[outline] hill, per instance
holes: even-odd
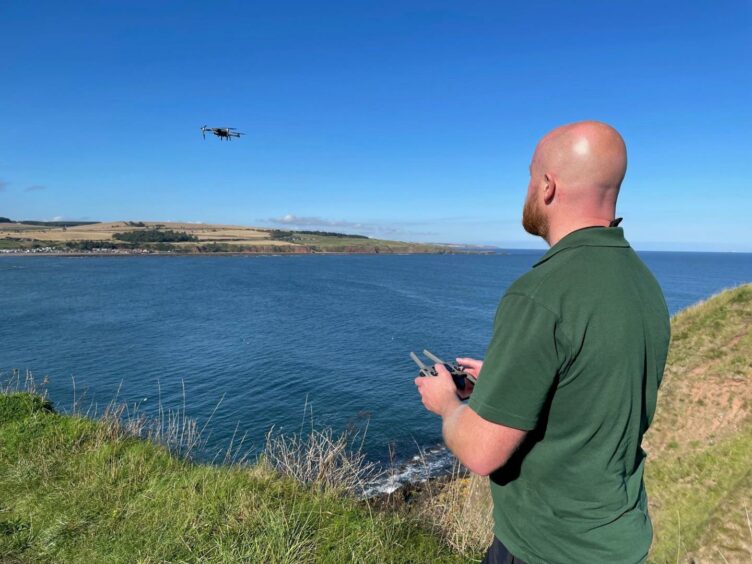
[[[752,283],[725,292],[679,313],[672,319],[672,337],[666,371],[659,395],[656,417],[643,445],[649,455],[646,470],[646,482],[655,529],[653,556],[657,562],[675,561],[678,555],[685,561],[752,561],[752,371]]]
[[[448,246],[373,239],[360,235],[314,231],[296,231],[240,226],[168,222],[127,221],[102,223],[26,222],[0,222],[0,251],[11,252],[130,254],[149,252],[193,254],[198,253],[300,254],[334,252],[359,253],[436,253],[457,252]]]

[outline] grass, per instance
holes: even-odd
[[[334,237],[317,234],[303,234],[295,233],[294,243],[317,252],[334,252],[397,253],[424,253],[449,252],[448,248],[435,245],[402,242],[367,238]]]
[[[677,558],[689,561],[700,552],[707,555],[708,547],[718,551],[730,561],[740,561],[745,557],[752,560],[751,539],[742,518],[745,508],[752,508],[752,429],[747,429],[739,435],[691,455],[679,457],[668,456],[654,460],[648,469],[646,481],[651,500],[651,512],[656,528],[652,557],[654,562],[674,562]],[[730,538],[728,532],[736,530],[735,538]],[[725,542],[718,542],[725,537]]]
[[[60,245],[53,241],[49,241],[40,239],[36,240],[30,240],[7,238],[0,238],[0,250],[11,249],[30,249],[35,247],[33,246],[42,247],[55,247]]]
[[[429,483],[423,496],[409,510],[424,522],[429,523],[439,536],[457,553],[469,558],[484,553],[493,540],[492,502],[487,478],[468,473],[456,462],[451,478],[445,482]]]
[[[655,531],[651,560],[658,562],[692,561],[752,561],[752,529],[748,526],[747,512],[752,511],[752,284],[746,284],[719,294],[676,315],[672,320],[672,341],[654,423],[647,434],[644,446],[649,454],[645,477]]]
[[[362,445],[353,447],[353,440],[358,436],[345,433],[335,435],[331,428],[321,430],[312,428],[309,432],[290,435],[275,433],[273,429],[268,433],[264,453],[264,462],[272,467],[281,475],[289,477],[302,484],[324,491],[341,491],[362,494],[366,485],[377,479],[380,472],[375,464],[366,460]]]
[[[16,562],[444,562],[461,559],[414,519],[396,512],[377,512],[336,488],[318,488],[279,474],[263,460],[253,465],[212,466],[197,464],[173,455],[167,448],[132,436],[107,421],[54,413],[48,402],[29,393],[0,394],[0,562]]]

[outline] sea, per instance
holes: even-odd
[[[47,394],[58,410],[98,412],[113,400],[135,407],[144,416],[158,415],[160,410],[182,410],[203,429],[204,446],[199,456],[209,461],[221,460],[229,445],[251,457],[263,450],[267,432],[296,433],[313,428],[355,433],[368,461],[392,468],[379,491],[390,491],[405,483],[447,471],[452,459],[442,445],[440,420],[424,410],[413,383],[418,370],[408,354],[428,349],[445,360],[460,356],[482,358],[490,337],[495,310],[505,289],[539,259],[543,251],[522,250],[480,255],[133,256],[124,257],[10,256],[0,257],[0,384],[15,372],[31,372],[38,383],[46,379]],[[659,281],[672,314],[727,288],[752,281],[752,254],[644,252],[640,255]]]

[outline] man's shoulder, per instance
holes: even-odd
[[[539,263],[512,283],[503,297],[514,295],[523,296],[563,318],[566,310],[600,307],[605,300],[626,305],[632,305],[636,291],[648,310],[664,314],[666,310],[664,297],[658,282],[645,264],[630,247],[599,247],[584,246],[564,249],[548,259]]]
[[[549,260],[539,264],[515,280],[506,291],[505,296],[512,295],[523,295],[534,301],[542,303],[548,302],[551,296],[560,292],[563,286],[570,278],[574,271],[573,264],[566,260]]]

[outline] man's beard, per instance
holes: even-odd
[[[542,212],[539,206],[535,204],[533,198],[528,198],[525,203],[523,209],[522,224],[525,231],[535,236],[539,236],[545,239],[548,234],[549,225],[547,217]]]

